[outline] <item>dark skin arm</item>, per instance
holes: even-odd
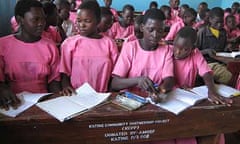
[[[53,81],[49,83],[48,86],[48,91],[54,93],[56,93],[60,91],[61,89],[60,84],[61,83],[57,81]]]
[[[73,94],[77,94],[76,93],[74,89],[71,84],[70,79],[70,77],[65,74],[62,73],[61,77],[62,75],[62,81],[61,82],[63,90],[59,92],[60,95],[64,95],[69,96]]]
[[[154,85],[151,79],[147,77],[143,76],[134,78],[123,78],[118,76],[114,76],[113,78],[110,86],[111,90],[116,91],[133,87],[138,87],[144,90],[152,92],[156,92],[156,88],[155,90]]]
[[[3,109],[8,110],[9,108],[9,106],[11,106],[16,109],[21,103],[21,102],[16,96],[10,89],[10,87],[3,82],[0,82],[0,108]]]
[[[214,83],[213,77],[211,73],[206,73],[205,75],[204,73],[203,79],[205,83],[208,88],[208,96],[210,101],[216,104],[226,104],[227,106],[231,106],[232,102],[233,102],[232,99],[226,98],[222,96],[217,93],[215,88]]]

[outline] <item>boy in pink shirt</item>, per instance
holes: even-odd
[[[100,35],[97,30],[97,26],[100,21],[100,7],[96,1],[84,1],[80,6],[80,12],[77,19],[79,25],[80,35],[73,36],[66,39],[63,43],[61,48],[62,54],[60,65],[60,71],[62,74],[62,78],[63,94],[69,95],[73,93],[75,89],[82,85],[83,83],[87,82],[98,92],[104,92],[108,91],[108,83],[110,79],[112,70],[118,55],[117,48],[113,40],[106,36]]]
[[[168,34],[165,39],[165,40],[169,41],[173,41],[177,33],[182,27],[187,26],[193,26],[194,23],[196,18],[197,14],[195,10],[191,8],[188,9],[184,12],[183,21],[179,21],[172,25]]]
[[[225,104],[229,106],[231,106],[232,102],[232,100],[221,96],[217,93],[215,89],[213,77],[211,69],[208,66],[206,61],[200,51],[196,48],[194,48],[194,42],[195,44],[197,38],[197,34],[195,30],[193,28],[189,27],[183,27],[178,33],[174,40],[173,54],[174,56],[174,69],[176,86],[178,87],[185,88],[190,88],[194,87],[195,82],[197,74],[199,74],[203,79],[205,83],[208,88],[208,96],[210,101],[216,104]],[[224,135],[222,134],[221,133],[218,142],[220,144],[224,144]]]
[[[34,93],[56,92],[60,90],[59,83],[60,78],[59,67],[59,59],[60,61],[58,50],[53,42],[45,38],[41,38],[42,33],[45,25],[45,15],[41,3],[37,1],[33,0],[21,0],[16,4],[15,9],[15,15],[19,24],[20,24],[21,29],[18,33],[0,38],[0,102],[1,100],[0,107],[7,109],[9,105],[14,106],[20,101],[16,98],[15,94],[23,91],[36,92]],[[31,20],[34,19],[35,21]]]
[[[113,39],[123,39],[123,40],[129,36],[130,35],[134,33],[133,19],[134,13],[134,7],[130,5],[125,5],[123,8],[122,19],[121,17],[120,21],[114,23],[111,28],[110,31],[111,35],[112,33]]]

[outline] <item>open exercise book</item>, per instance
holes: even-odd
[[[16,109],[14,109],[11,107],[10,106],[9,110],[0,109],[0,113],[1,113],[7,116],[14,117],[15,117],[32,106],[37,103],[40,99],[46,96],[48,96],[52,93],[36,93],[24,92],[20,92],[22,93],[18,93],[17,96],[21,101],[21,105]]]
[[[163,102],[159,103],[154,103],[149,97],[148,99],[150,102],[151,103],[155,105],[171,112],[177,115],[181,112],[190,107],[194,105],[200,101],[208,98],[208,90],[206,86],[204,85],[205,86],[196,87],[192,89],[188,90],[186,90],[178,88],[172,91],[167,94],[168,95],[167,99]],[[238,96],[240,95],[240,91],[225,85],[215,85],[218,93],[223,96],[226,97]]]
[[[84,83],[82,86],[77,89],[76,88],[77,95],[69,96],[63,96],[53,99],[38,103],[37,102],[37,106],[51,115],[57,119],[61,122],[65,121],[83,113],[90,109],[106,100],[110,95],[112,93],[97,93],[88,83]]]

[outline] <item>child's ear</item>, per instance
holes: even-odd
[[[23,21],[23,18],[20,16],[15,16],[16,22],[20,25],[22,25]]]
[[[141,24],[140,27],[140,31],[143,32],[144,30],[144,24]]]

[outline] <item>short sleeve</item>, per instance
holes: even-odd
[[[116,63],[113,71],[112,74],[115,75],[122,77],[128,77],[128,74],[132,66],[132,57],[131,53],[132,53],[131,45],[128,44],[130,43],[125,43],[123,46],[122,50]]]
[[[162,76],[163,79],[168,77],[172,77],[174,76],[174,72],[173,59],[173,53],[170,47],[168,46],[163,48],[167,49],[166,50],[165,61],[163,65]]]
[[[196,48],[195,50],[195,54],[194,58],[195,58],[194,62],[196,62],[197,70],[198,68],[198,74],[201,76],[205,76],[203,75],[209,72],[213,72],[212,71],[208,65],[207,62],[199,50]]]

